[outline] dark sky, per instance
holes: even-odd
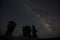
[[[30,25],[34,24],[35,25],[38,32],[38,34],[37,32],[38,37],[42,38],[40,37],[52,37],[53,36],[53,37],[58,35],[59,34],[60,24],[60,20],[59,22],[60,18],[59,19],[60,15],[59,16],[60,11],[59,13],[60,9],[59,7],[60,7],[59,3],[60,4],[58,0],[2,0],[1,3],[1,7],[0,11],[1,9],[0,17],[1,15],[0,20],[0,28],[1,30],[0,31],[2,31],[1,34],[4,34],[7,28],[8,27],[6,27],[9,21],[11,20],[15,21],[17,25],[13,33],[14,36],[18,36],[22,34],[22,26],[26,25]],[[53,34],[54,34],[55,35],[53,35]]]

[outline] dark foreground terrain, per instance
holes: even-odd
[[[60,38],[56,37],[57,38],[40,38],[28,37],[18,36],[20,37],[9,36],[10,37],[2,35],[0,36],[0,40],[59,40]]]

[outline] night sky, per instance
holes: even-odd
[[[1,9],[0,16],[0,30],[1,34],[5,34],[5,33],[7,29],[7,27],[6,27],[9,21],[11,20],[15,21],[17,25],[12,35],[17,36],[22,35],[22,26],[26,25],[30,25],[31,27],[32,24],[35,25],[35,26],[37,30],[37,34],[39,38],[43,38],[54,37],[58,36],[60,33],[59,29],[60,31],[60,17],[59,19],[60,15],[59,12],[60,14],[60,7],[59,9],[60,5],[60,4],[58,0],[3,0],[0,2],[1,4],[0,11]]]

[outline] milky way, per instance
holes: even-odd
[[[44,2],[44,0],[42,1],[42,0],[39,1],[39,0],[35,1],[34,0],[25,1],[26,4],[25,5],[26,8],[31,12],[32,15],[35,15],[35,17],[37,20],[36,21],[37,21],[37,24],[39,24],[42,25],[45,30],[46,34],[45,35],[47,35],[47,37],[55,37],[57,34],[58,31],[57,31],[52,28],[57,27],[58,28],[58,27],[57,27],[58,26],[57,24],[59,24],[58,21],[56,20],[57,19],[56,17],[58,16],[55,17],[53,14],[53,12],[50,13],[48,11],[51,11],[49,10],[51,4],[54,4],[54,6],[57,6],[56,4],[58,3],[54,4],[55,3],[55,1],[50,1],[51,0],[47,1],[47,0],[45,0],[45,2]],[[44,7],[43,6],[49,7],[48,10]],[[50,1],[51,4],[47,4]],[[43,1],[46,5],[43,4]],[[39,3],[40,1],[41,3]],[[45,2],[47,2],[46,4]],[[53,3],[51,3],[51,2],[53,2]],[[38,4],[40,4],[39,6]],[[51,8],[52,9],[53,6]],[[58,10],[58,8],[56,8]],[[56,24],[57,26],[55,26]],[[49,15],[49,14],[51,14]],[[43,15],[41,16],[41,15]],[[55,21],[53,22],[53,21]],[[56,22],[57,21],[57,23]],[[38,2],[38,3],[37,2]],[[37,4],[37,5],[36,5]],[[43,6],[42,6],[43,5]],[[49,6],[48,5],[49,5]],[[42,7],[41,7],[42,6]],[[57,11],[58,12],[58,11]],[[51,13],[52,13],[52,14]],[[56,28],[55,28],[56,29]],[[45,37],[46,37],[46,36]]]

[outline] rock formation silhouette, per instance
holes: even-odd
[[[31,37],[31,27],[27,25],[28,26],[24,26],[23,29],[23,36],[27,37]]]
[[[32,35],[33,37],[37,37],[37,31],[34,25],[32,25]]]
[[[13,32],[16,26],[16,23],[14,21],[10,21],[8,25],[7,26],[8,30],[7,28],[6,35],[11,35]]]

